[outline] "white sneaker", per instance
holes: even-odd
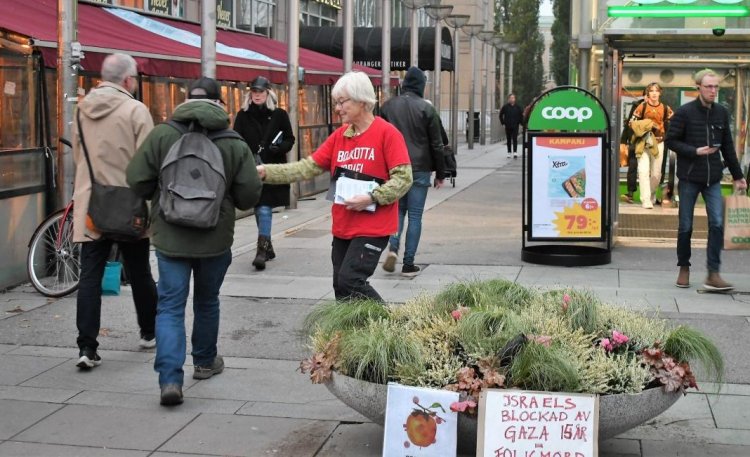
[[[642,203],[642,207],[645,209],[653,209],[653,205],[650,200]]]
[[[514,152],[513,154],[513,158],[516,159],[518,158],[518,153]]]
[[[509,160],[512,156],[510,152],[507,153],[507,158],[509,158]]]
[[[150,339],[142,338],[139,341],[139,347],[143,349],[151,349],[156,347],[156,342],[155,337],[154,337]]]
[[[389,249],[382,268],[387,272],[391,273],[395,271],[395,265],[397,261],[397,254]]]

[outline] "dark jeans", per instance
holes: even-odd
[[[519,130],[518,126],[511,127],[505,126],[506,137],[507,151],[509,154],[511,151],[511,145],[512,147],[512,152],[517,152],[517,139]]]
[[[408,224],[406,232],[404,247],[403,265],[413,265],[421,236],[422,230],[422,219],[428,191],[431,186],[431,172],[413,172],[413,182],[412,186],[405,196],[399,200],[399,222],[397,234],[391,236],[389,242],[391,251],[398,253],[400,242],[407,216],[408,214]]]
[[[703,196],[705,203],[708,222],[707,263],[707,272],[719,272],[721,262],[720,257],[723,246],[724,229],[723,224],[723,200],[720,182],[709,185],[680,180],[678,184],[680,201],[678,215],[679,220],[677,246],[678,266],[690,266],[691,250],[691,240],[693,225],[694,208],[699,194]]]
[[[193,278],[193,326],[191,336],[192,355],[194,366],[211,366],[217,355],[217,346],[220,318],[220,288],[232,259],[231,251],[228,250],[218,256],[201,258],[181,258],[167,256],[157,251],[159,275],[159,295],[158,314],[156,324],[156,355],[154,367],[159,374],[159,384],[183,384],[184,376],[183,366],[186,358],[185,310],[189,293],[191,273]]]
[[[385,302],[382,298],[368,282],[369,277],[374,273],[381,255],[388,243],[389,236],[381,237],[358,237],[350,239],[333,238],[332,245],[333,284],[336,300],[344,300],[368,298],[378,301]]]
[[[109,257],[114,242],[110,240],[99,240],[82,243],[80,259],[81,263],[81,273],[77,298],[76,322],[79,334],[77,340],[79,348],[87,347],[93,349],[98,347],[97,337],[100,329],[101,307],[101,286],[105,265]],[[118,242],[118,247],[123,258],[124,268],[131,285],[141,337],[146,336],[153,337],[155,330],[155,324],[157,293],[149,262],[149,239],[145,238],[134,242]]]
[[[638,165],[637,158],[635,154],[635,149],[633,145],[628,145],[628,159],[627,164],[628,168],[627,173],[627,193],[631,198],[637,190],[637,171]]]

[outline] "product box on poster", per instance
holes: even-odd
[[[581,394],[500,389],[486,389],[481,392],[478,410],[477,457],[597,457],[598,423],[598,396],[590,394]]]
[[[384,429],[383,457],[436,457],[455,456],[457,448],[457,435],[458,413],[450,410],[450,405],[459,400],[459,393],[450,391],[401,385],[396,383],[389,383],[388,387]]]

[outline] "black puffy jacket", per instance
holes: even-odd
[[[727,108],[713,102],[711,109],[704,107],[699,98],[678,108],[671,119],[666,136],[666,146],[677,153],[678,158],[676,173],[679,179],[709,185],[719,182],[723,175],[723,170],[726,165],[735,180],[742,179],[742,171],[735,150],[729,122],[729,114]],[[696,152],[697,148],[709,145],[715,142],[721,142],[720,154],[712,154],[699,157]]]

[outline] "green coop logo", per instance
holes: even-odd
[[[529,116],[528,129],[546,131],[606,131],[607,125],[605,114],[597,100],[586,93],[575,89],[552,91],[537,102]]]

